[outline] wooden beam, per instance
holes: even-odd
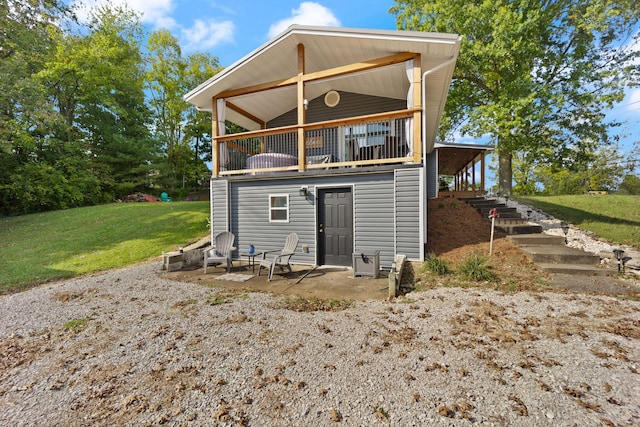
[[[368,70],[404,62],[415,57],[415,53],[406,52],[405,52],[384,57],[333,68],[303,75],[302,78],[303,82],[308,82],[325,79]],[[230,98],[236,96],[249,94],[298,84],[299,76],[295,76],[250,86],[224,91],[218,94],[218,97],[225,98]]]
[[[414,163],[421,163],[423,155],[422,150],[423,145],[422,142],[422,134],[421,130],[422,124],[422,99],[421,80],[422,76],[421,67],[421,54],[415,54],[413,58],[413,91],[414,107],[415,109],[413,117],[413,131],[414,141],[413,140]]]
[[[480,189],[485,192],[485,160],[486,152],[481,153],[481,166]]]
[[[409,52],[404,52],[388,56],[342,66],[316,72],[312,73],[306,74],[304,78],[305,82],[325,79],[369,70],[371,69],[383,67],[404,62],[415,57],[416,54]]]
[[[217,109],[217,97],[213,97],[212,100],[212,177],[216,178],[219,174],[220,168],[219,169],[218,142],[217,138],[218,134]]]
[[[298,146],[298,170],[302,172],[305,168],[306,158],[305,141],[304,137],[305,133],[304,127],[306,119],[306,111],[304,107],[305,97],[305,85],[304,81],[305,71],[305,51],[304,46],[301,42],[297,47],[298,52],[297,59],[298,63],[297,100],[297,118],[298,128],[297,132]]]
[[[226,107],[248,118],[256,123],[260,125],[261,129],[264,129],[266,126],[266,122],[258,117],[253,115],[245,110],[232,103],[228,101],[227,100]]]

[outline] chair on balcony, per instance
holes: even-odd
[[[207,274],[207,266],[210,264],[218,265],[219,264],[226,263],[228,274],[233,266],[232,263],[232,253],[235,248],[233,245],[235,240],[235,236],[232,232],[224,231],[215,236],[215,246],[206,248],[204,251],[204,258],[203,262],[204,266],[204,274]]]
[[[260,272],[263,267],[269,270],[268,280],[271,281],[275,267],[278,266],[283,272],[285,267],[289,269],[289,273],[293,271],[290,265],[290,259],[295,253],[298,243],[298,235],[295,233],[291,233],[287,238],[284,247],[281,251],[268,251],[263,253],[263,258],[260,262],[260,268],[259,266],[258,276],[260,276]],[[280,252],[277,256],[267,258],[268,252]]]

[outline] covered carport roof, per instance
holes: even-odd
[[[422,72],[429,72],[425,80],[426,98],[423,102],[427,127],[426,132],[427,146],[432,148],[460,46],[460,36],[449,34],[387,30],[355,29],[293,25],[282,33],[186,94],[184,99],[201,110],[212,111],[212,98],[223,92],[290,78],[298,74],[298,45],[303,44],[305,55],[305,73],[311,73],[408,52],[420,54]],[[409,86],[403,63],[310,83],[305,86],[305,98],[313,99],[331,90],[345,91],[368,95],[399,99],[406,99]],[[233,104],[261,121],[266,122],[297,107],[296,88],[295,85],[272,90],[241,95],[230,99]],[[259,128],[260,123],[231,109],[227,109],[226,119],[250,130]]]
[[[477,159],[479,155],[483,155],[488,151],[492,151],[494,148],[488,145],[470,144],[446,144],[438,143],[434,145],[438,153],[438,174],[454,176],[460,172],[471,163]]]

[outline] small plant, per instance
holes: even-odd
[[[476,253],[474,253],[464,260],[458,267],[459,274],[468,279],[476,281],[492,281],[496,280],[496,275],[491,271],[491,267],[487,263],[487,258],[484,257]]]
[[[446,261],[438,257],[433,254],[429,254],[429,255],[423,265],[423,270],[442,276],[447,274],[451,272],[450,268]]]
[[[84,318],[82,319],[75,319],[67,322],[63,325],[63,329],[69,331],[76,333],[78,333],[85,329],[87,327],[87,323],[92,319],[88,318]]]
[[[224,292],[219,292],[212,295],[207,299],[206,303],[213,306],[218,305],[222,305],[227,303],[231,303],[235,298],[245,298],[247,294],[241,294],[234,292],[226,291],[222,291]]]
[[[298,312],[327,311],[340,311],[351,308],[355,305],[353,300],[346,300],[346,301],[331,299],[323,299],[315,297],[310,298],[294,297],[285,297],[276,307]]]

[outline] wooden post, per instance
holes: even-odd
[[[217,106],[217,98],[213,96],[212,101],[212,177],[216,178],[219,174],[220,167],[219,166],[219,153],[217,136],[218,136]]]
[[[394,299],[397,295],[397,286],[396,273],[397,275],[396,267],[396,263],[395,261],[391,263],[393,264],[389,273],[388,299],[390,300]]]
[[[423,99],[422,101],[421,78],[421,54],[416,54],[413,59],[413,90],[414,108],[422,109]],[[422,134],[421,130],[422,118],[422,111],[416,111],[413,115],[413,142],[414,162],[419,164],[422,160]]]
[[[472,171],[472,190],[475,192],[477,190],[476,185],[476,176],[475,172],[476,158],[474,158],[474,160],[472,162],[472,167],[471,165]]]
[[[481,168],[480,187],[481,191],[485,191],[485,160],[486,152],[483,151],[481,155]]]
[[[297,103],[297,116],[298,128],[297,132],[298,140],[298,170],[302,172],[306,169],[306,149],[304,125],[306,121],[305,99],[304,80],[303,81],[305,70],[305,52],[303,44],[298,44],[298,60]]]

